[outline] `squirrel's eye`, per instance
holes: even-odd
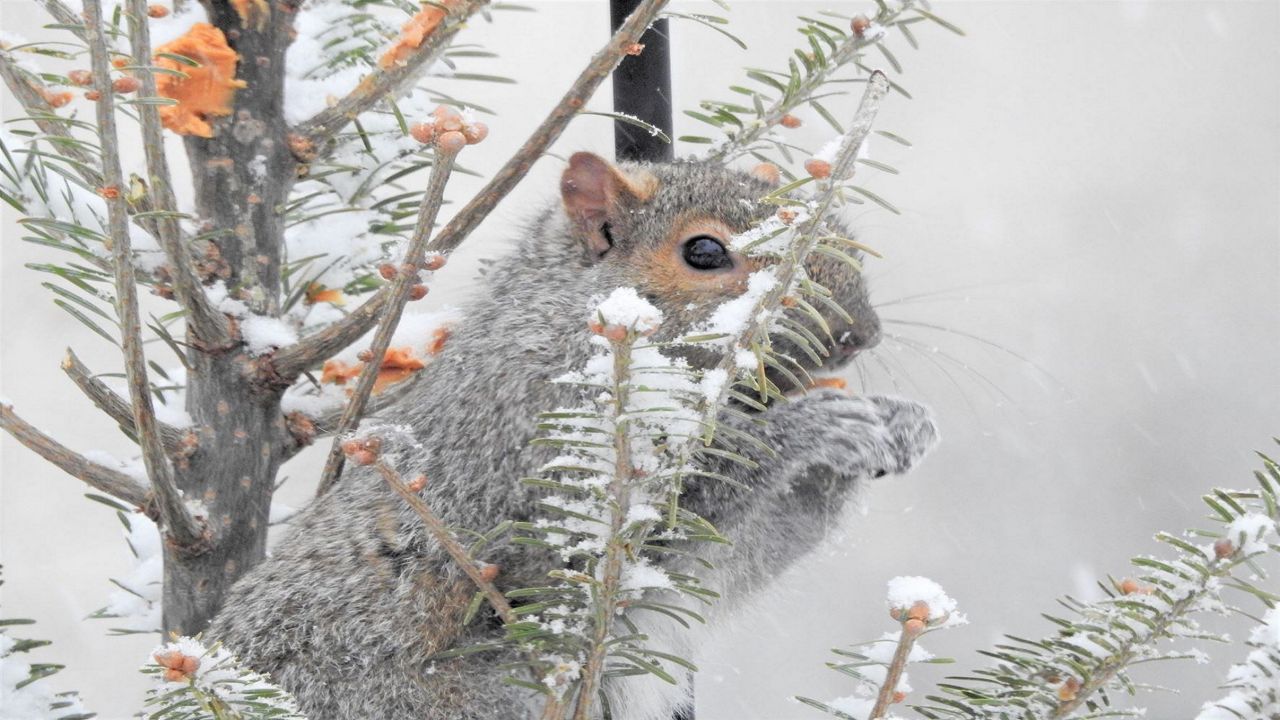
[[[683,257],[686,263],[691,267],[698,270],[712,270],[731,267],[733,263],[728,251],[722,242],[715,238],[707,235],[700,235],[686,241],[683,247]]]

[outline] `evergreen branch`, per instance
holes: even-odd
[[[63,118],[58,115],[42,93],[43,85],[40,81],[19,68],[8,50],[0,49],[0,76],[12,94],[23,107],[27,115],[37,127],[49,139],[49,144],[62,156],[70,160],[70,165],[84,182],[93,187],[102,186],[102,175],[97,171],[98,161],[69,131]]]
[[[132,435],[137,436],[133,412],[129,402],[112,390],[103,382],[93,375],[69,347],[61,364],[62,369],[91,402]],[[162,422],[157,421],[156,426],[166,451],[173,453],[182,450],[186,431]]]
[[[637,335],[632,330],[619,339],[609,339],[613,357],[612,387],[614,468],[609,481],[610,513],[609,534],[605,550],[603,570],[599,579],[599,591],[593,594],[593,633],[580,679],[573,720],[589,720],[595,700],[596,688],[601,681],[605,662],[610,650],[609,641],[618,607],[623,562],[628,546],[621,534],[630,506],[630,495],[633,470],[629,424],[625,417],[630,403],[631,349]]]
[[[825,62],[815,63],[808,75],[795,86],[784,87],[778,98],[755,119],[708,154],[708,159],[726,162],[749,151],[753,145],[779,124],[794,110],[808,101],[829,80],[833,74],[858,58],[863,50],[880,42],[884,36],[884,32],[874,32],[874,26],[869,25],[861,31],[856,29],[841,42],[837,48],[825,57]],[[883,27],[889,27],[904,13],[913,7],[915,0],[904,0],[895,9],[891,9],[883,2],[874,22]]]
[[[924,631],[927,626],[922,622],[913,623],[905,616],[901,618],[903,626],[892,658],[886,670],[886,676],[879,690],[872,710],[868,716],[868,720],[877,720],[884,717],[895,700],[897,689],[916,641]]]
[[[451,148],[438,142],[426,195],[419,208],[415,229],[398,272],[389,287],[389,299],[379,320],[378,328],[369,351],[371,356],[363,369],[334,433],[335,437],[317,490],[317,497],[323,496],[337,481],[341,474],[344,463],[342,444],[344,437],[357,428],[381,368],[381,364],[414,286],[419,283],[419,271],[424,261],[429,238],[443,201],[444,189],[452,172],[459,148]]]
[[[90,40],[84,28],[84,18],[78,14],[60,0],[37,0],[42,7],[60,24],[64,26],[87,44]]]
[[[116,303],[135,429],[148,475],[151,481],[164,527],[177,546],[194,551],[206,543],[205,532],[183,502],[181,493],[174,480],[159,434],[152,402],[142,341],[137,295],[137,284],[132,258],[124,185],[120,162],[114,103],[114,91],[110,74],[112,67],[106,40],[100,0],[85,0],[85,15],[90,37],[91,68],[95,85],[100,94],[95,104],[102,159],[103,185],[99,190],[107,205],[115,277]]]
[[[173,270],[173,289],[180,306],[187,311],[186,322],[192,334],[206,346],[218,347],[228,345],[231,341],[228,319],[215,308],[204,291],[177,220],[171,213],[177,206],[166,154],[158,106],[144,102],[137,107],[141,128],[149,183],[154,209],[164,212],[155,222],[158,238]],[[127,0],[131,24],[133,64],[138,68],[135,74],[141,82],[140,93],[143,98],[157,97],[155,75],[148,69],[153,63],[146,0]],[[58,0],[44,0],[54,3]]]
[[[449,529],[418,494],[407,486],[398,472],[380,459],[375,462],[375,468],[388,484],[416,513],[429,531],[483,594],[503,622],[510,625],[518,621],[510,604],[502,593],[496,587],[486,573],[454,537]]]
[[[512,189],[517,185],[563,131],[666,5],[669,0],[645,0],[628,18],[602,49],[598,51],[551,112],[491,181],[435,236],[426,250],[446,255],[458,247]],[[280,377],[291,380],[304,369],[342,349],[362,336],[374,325],[392,291],[386,286],[364,303],[379,303],[369,311],[362,306],[337,323],[276,354],[273,365]]]
[[[416,77],[423,70],[438,59],[470,17],[487,4],[490,0],[460,0],[460,2],[424,5],[425,9],[444,9],[447,15],[422,41],[421,45],[403,62],[384,69],[377,69],[363,79],[351,93],[297,126],[293,132],[298,138],[294,146],[318,151],[344,127],[360,115]]]
[[[69,449],[38,430],[17,415],[10,404],[0,404],[0,427],[20,443],[68,474],[82,481],[94,489],[122,500],[137,507],[152,510],[152,497],[148,488],[133,478],[121,472],[96,463]]]

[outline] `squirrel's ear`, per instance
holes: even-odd
[[[561,179],[561,193],[567,216],[580,234],[593,257],[601,257],[613,246],[613,238],[608,229],[609,221],[625,208],[645,202],[652,196],[657,180],[651,176],[634,179],[593,153],[580,152],[572,155]]]

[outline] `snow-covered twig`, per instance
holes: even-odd
[[[387,68],[376,70],[362,80],[352,92],[296,127],[294,133],[302,139],[296,146],[318,150],[344,127],[361,114],[411,80],[422,70],[430,66],[450,44],[457,33],[476,12],[488,4],[489,0],[455,0],[445,3],[433,3],[424,7],[424,11],[437,8],[445,12],[445,17],[426,36],[406,59]]]
[[[165,149],[158,106],[144,101],[136,107],[140,121],[150,192],[155,210],[161,213],[155,217],[156,233],[172,269],[174,295],[183,309],[187,311],[186,321],[195,338],[207,346],[220,347],[230,343],[230,330],[227,318],[214,307],[195,272],[195,267],[176,216],[176,201]],[[151,66],[153,62],[146,0],[128,0],[129,22],[132,34],[132,53],[135,77],[140,81],[140,94],[143,99],[157,97],[156,81]]]
[[[103,183],[98,190],[107,203],[115,280],[116,305],[136,433],[165,530],[177,546],[196,552],[204,546],[207,538],[204,530],[184,503],[175,481],[159,435],[152,403],[143,348],[137,296],[137,284],[133,262],[115,116],[115,95],[110,74],[112,67],[105,36],[105,26],[100,0],[85,0],[85,16],[90,38],[90,51],[93,82],[99,93],[95,106],[102,159]]]
[[[207,648],[198,638],[175,637],[173,641],[155,649],[141,672],[156,676],[158,684],[149,690],[146,701],[148,708],[147,717],[158,720],[304,720],[295,699],[265,676],[241,665],[228,650],[217,644]]]
[[[378,328],[368,352],[370,357],[359,377],[341,418],[334,432],[335,436],[317,491],[317,497],[324,495],[339,478],[344,463],[341,445],[346,435],[354,431],[358,426],[378,375],[382,361],[411,292],[419,282],[419,273],[424,261],[429,238],[443,200],[444,189],[451,174],[460,147],[446,147],[444,143],[437,143],[435,155],[426,195],[419,207],[416,225],[403,260],[387,290],[390,298],[380,316]]]

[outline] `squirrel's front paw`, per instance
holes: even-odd
[[[877,477],[907,472],[937,443],[938,434],[927,407],[908,400],[881,396],[850,396],[836,391],[825,390],[807,394],[787,408],[790,421],[803,420],[789,424],[794,428],[804,427],[814,434],[815,447],[805,460],[828,465],[838,473],[852,477]]]
[[[928,408],[918,403],[900,398],[881,396],[870,396],[865,398],[876,405],[893,449],[894,466],[886,469],[886,473],[906,473],[928,452],[938,443],[939,435]]]

